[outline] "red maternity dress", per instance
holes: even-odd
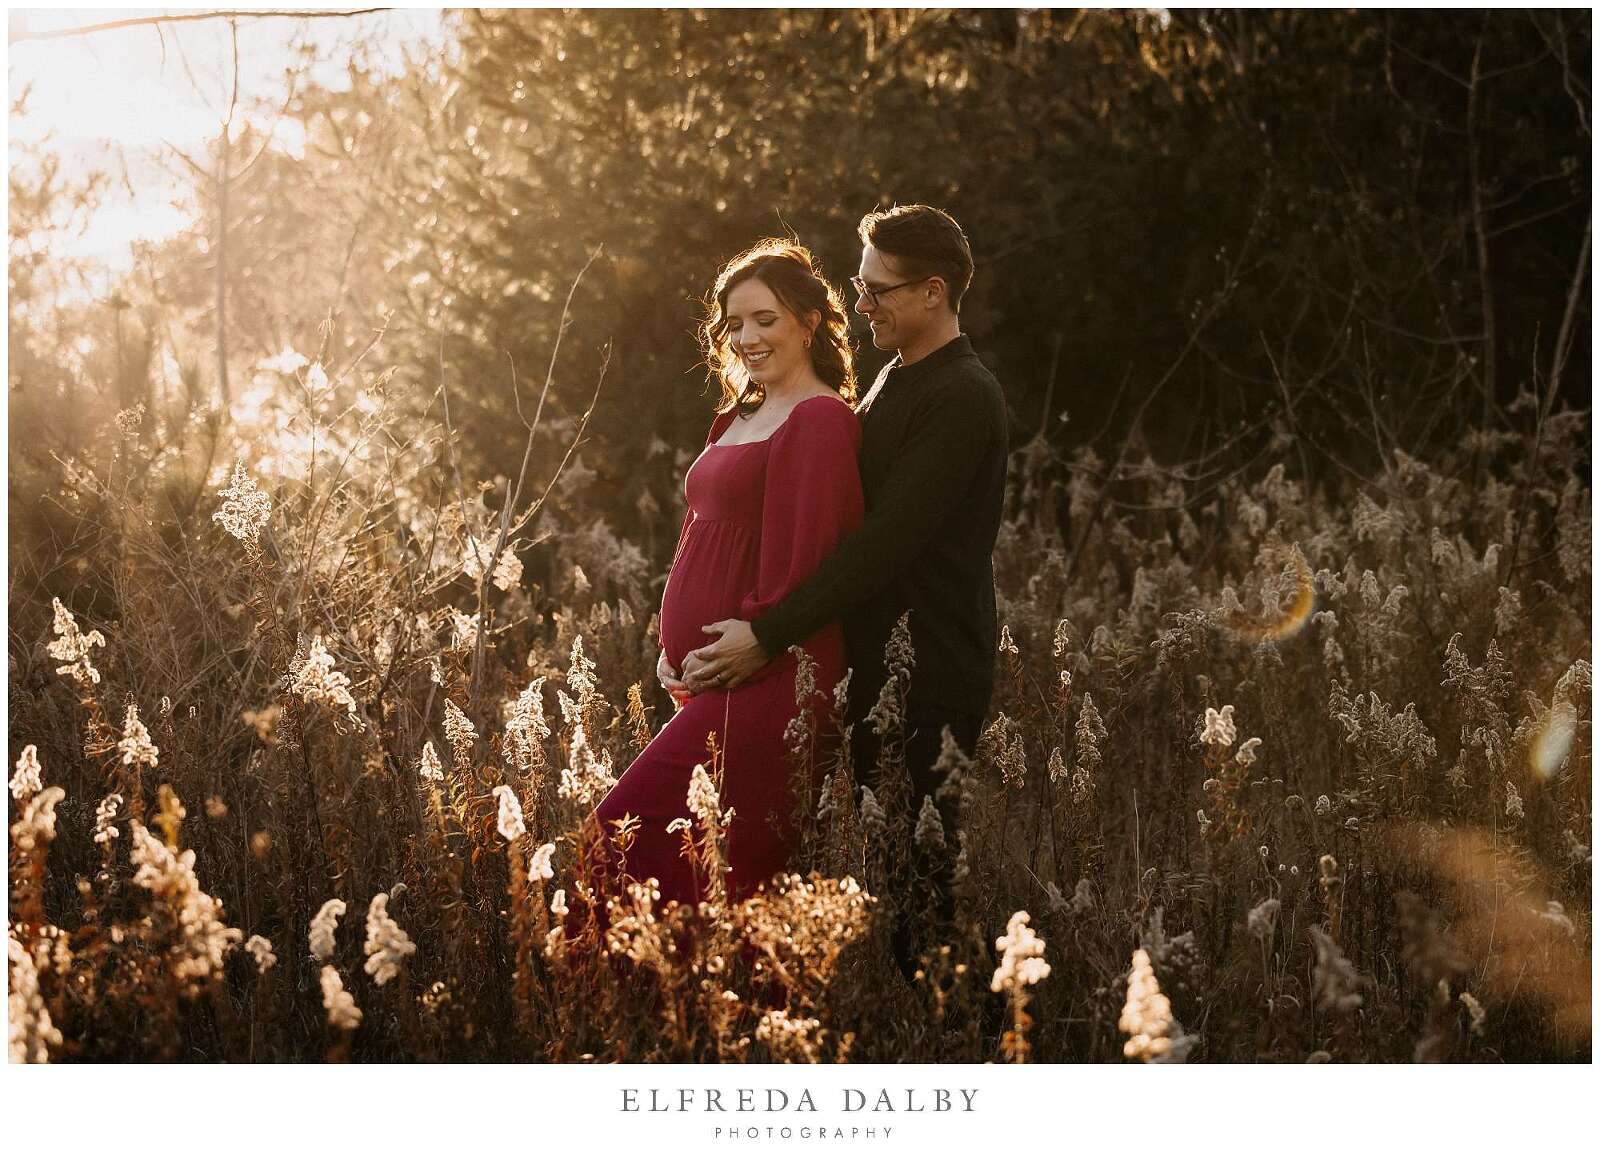
[[[686,474],[688,511],[659,613],[662,646],[673,667],[681,668],[687,653],[714,640],[701,626],[725,619],[755,620],[797,586],[863,517],[857,460],[860,429],[855,413],[836,396],[815,396],[800,402],[768,440],[723,446],[714,443],[734,420],[731,412],[715,418],[705,448]],[[680,854],[682,833],[666,831],[673,820],[691,817],[685,800],[694,766],[710,764],[706,738],[713,733],[723,754],[722,808],[736,811],[727,833],[729,892],[737,900],[787,867],[791,846],[791,767],[782,744],[785,727],[795,715],[795,655],[785,652],[733,691],[707,690],[692,697],[660,731],[597,807],[595,815],[608,835],[626,813],[641,821],[625,861],[608,860],[616,851],[591,837],[590,850],[613,882],[619,863],[634,880],[656,877],[663,900],[699,901],[705,892]],[[816,663],[814,714],[826,715],[833,687],[847,670],[842,627],[835,621],[802,645]]]

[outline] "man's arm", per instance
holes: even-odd
[[[723,620],[704,629],[720,639],[695,651],[685,660],[684,675],[691,688],[714,684],[719,678],[732,687],[775,655],[800,642],[833,620],[839,619],[887,585],[931,541],[953,504],[964,494],[988,449],[993,423],[981,385],[964,380],[942,390],[928,405],[861,528],[843,541],[799,587],[753,624]]]

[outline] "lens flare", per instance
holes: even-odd
[[[1556,1035],[1575,1042],[1589,1037],[1592,999],[1588,945],[1558,902],[1550,900],[1550,877],[1530,858],[1485,829],[1416,823],[1379,828],[1379,839],[1403,876],[1424,877],[1444,886],[1437,903],[1451,914],[1450,936],[1466,953],[1477,987],[1502,1001],[1521,999],[1538,1008],[1542,1020]]]
[[[1528,766],[1539,780],[1548,780],[1555,776],[1565,762],[1572,745],[1577,725],[1576,711],[1566,701],[1560,701],[1542,718],[1529,746]]]
[[[1243,640],[1282,639],[1298,633],[1311,619],[1315,606],[1315,590],[1313,573],[1298,545],[1291,547],[1291,563],[1294,579],[1294,598],[1285,611],[1276,620],[1256,621],[1238,613],[1231,614],[1223,623],[1223,627]]]

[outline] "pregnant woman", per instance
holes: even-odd
[[[732,691],[715,688],[690,695],[677,678],[686,654],[706,642],[703,626],[729,618],[754,619],[785,596],[860,522],[863,504],[856,459],[860,430],[853,410],[854,374],[842,300],[817,272],[809,250],[786,240],[766,240],[729,262],[717,279],[701,334],[710,363],[721,383],[721,400],[704,449],[686,475],[688,510],[660,608],[661,676],[681,706],[600,803],[590,824],[589,853],[613,891],[618,875],[659,880],[662,899],[692,902],[705,897],[704,882],[681,855],[682,834],[668,825],[690,817],[686,799],[694,766],[709,765],[708,736],[722,752],[721,806],[735,812],[727,831],[728,889],[738,899],[788,865],[793,799],[782,734],[795,713],[796,656],[788,652]],[[842,627],[835,621],[801,645],[816,663],[814,713],[825,712],[830,689],[846,672]],[[609,839],[618,822],[631,816],[639,822],[624,857]]]

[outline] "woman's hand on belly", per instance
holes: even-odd
[[[658,680],[680,708],[691,697],[693,693],[680,677],[679,670],[673,667],[664,648],[658,660],[657,669]]]

